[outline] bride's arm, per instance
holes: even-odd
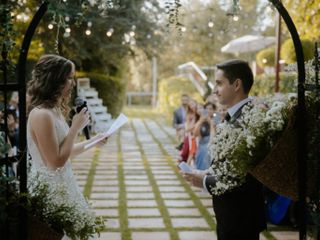
[[[34,140],[38,147],[40,153],[43,160],[46,165],[55,168],[62,167],[70,157],[73,147],[78,131],[84,127],[89,121],[89,116],[85,112],[86,109],[83,109],[80,113],[75,115],[73,119],[72,124],[69,131],[67,135],[63,141],[59,146],[59,144],[55,129],[54,120],[50,112],[44,109],[39,110],[34,112],[30,117],[29,122],[30,120],[31,133]]]
[[[74,144],[73,147],[70,157],[72,158],[86,151],[94,146],[94,145],[89,148],[85,149],[84,146],[92,142],[101,137],[99,134],[95,136],[88,140],[87,140]],[[98,143],[99,145],[102,144],[106,143],[107,139],[106,137],[105,139],[103,139]]]

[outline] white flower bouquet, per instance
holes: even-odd
[[[294,95],[287,95],[281,99],[271,98],[267,99],[262,103],[255,101],[250,102],[243,107],[241,115],[233,124],[223,123],[216,128],[216,133],[211,139],[209,149],[213,162],[212,166],[208,172],[215,176],[217,181],[211,190],[216,195],[220,195],[244,183],[247,173],[255,167],[259,162],[265,158],[274,146],[284,130],[287,124],[294,100]]]
[[[89,239],[99,233],[104,228],[104,223],[102,218],[96,218],[93,211],[91,211],[88,205],[84,205],[80,199],[71,199],[67,193],[67,184],[69,183],[55,185],[48,182],[48,176],[44,176],[42,173],[35,176],[31,176],[28,188],[32,190],[30,194],[31,208],[30,213],[39,220],[46,223],[57,232],[63,233],[72,239]],[[35,178],[35,182],[31,180]]]

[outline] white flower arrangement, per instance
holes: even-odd
[[[230,190],[243,184],[245,180],[247,173],[262,160],[266,157],[280,136],[287,124],[289,111],[292,101],[295,97],[291,95],[287,95],[281,99],[269,98],[271,99],[265,99],[263,103],[255,102],[250,102],[243,107],[241,115],[234,123],[224,123],[217,125],[216,132],[210,140],[209,149],[213,163],[208,173],[216,177],[216,184],[210,187],[211,192],[215,195],[220,195]]]
[[[31,197],[31,213],[40,220],[45,222],[56,231],[64,234],[73,239],[89,239],[99,233],[103,229],[104,223],[102,218],[96,218],[94,212],[90,210],[89,204],[83,202],[84,198],[70,198],[67,182],[60,182],[56,184],[52,181],[50,181],[60,169],[53,172],[47,171],[40,174],[35,172],[29,171],[28,187]]]

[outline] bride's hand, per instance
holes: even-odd
[[[102,146],[107,143],[109,137],[106,137],[102,139],[97,143],[97,146],[101,147]],[[103,134],[100,133],[98,134],[91,139],[94,140],[101,138]]]
[[[87,125],[88,125],[90,121],[89,118],[90,118],[89,113],[87,110],[87,108],[83,108],[79,113],[75,114],[72,120],[71,128],[75,129],[77,132],[81,130]]]

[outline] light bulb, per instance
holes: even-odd
[[[65,29],[66,34],[67,33],[70,33],[71,31],[71,29],[69,27]]]
[[[91,30],[89,29],[88,28],[85,32],[85,33],[87,36],[91,35]]]
[[[135,35],[135,32],[134,31],[130,31],[129,35],[132,37],[136,36]]]
[[[50,23],[48,26],[48,29],[52,30],[54,26],[52,26],[54,25]]]
[[[233,18],[234,21],[238,21],[239,20],[239,16],[238,15],[234,15]]]
[[[211,29],[214,25],[214,24],[211,20],[208,24],[208,25]]]

